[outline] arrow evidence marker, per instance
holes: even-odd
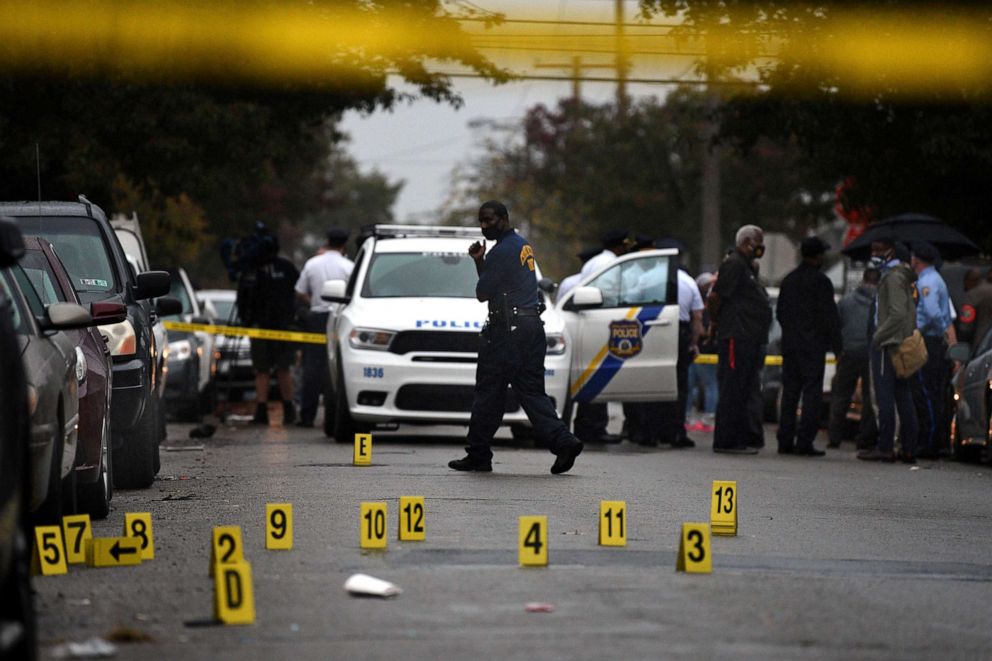
[[[371,465],[372,457],[372,435],[368,433],[356,433],[354,439],[354,448],[353,463],[357,466],[366,466]]]
[[[135,537],[118,537],[116,538],[93,538],[87,546],[87,564],[92,567],[110,567],[139,565],[142,561],[140,548],[141,540]]]
[[[244,562],[242,536],[240,526],[217,526],[213,527],[209,573],[211,577],[215,576],[215,566]]]
[[[683,523],[678,553],[676,570],[688,573],[711,573],[712,569],[710,534],[709,524],[703,523]]]
[[[140,541],[140,551],[142,561],[154,559],[154,542],[151,513],[147,512],[139,513],[125,513],[124,536],[136,538]]]
[[[265,542],[267,550],[291,550],[293,546],[293,514],[292,504],[286,503],[271,503],[266,505],[266,525]]]
[[[711,517],[712,535],[718,535],[737,536],[738,518],[737,510],[739,495],[735,481],[714,481],[712,486]]]
[[[92,539],[92,526],[89,514],[63,516],[62,528],[65,545],[66,559],[69,564],[78,564],[86,562],[86,549],[88,541]]]
[[[255,620],[255,609],[253,596],[252,577],[250,565],[242,560],[237,562],[218,565],[217,571],[214,578],[215,596],[215,618],[225,625],[252,624]]]
[[[44,576],[66,574],[68,570],[65,555],[65,549],[63,541],[62,528],[56,524],[51,526],[36,526],[34,550],[31,557],[31,573],[36,575],[40,574]]]

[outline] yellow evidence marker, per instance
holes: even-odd
[[[387,502],[362,502],[360,508],[360,547],[364,549],[383,549],[387,548],[386,528]]]
[[[291,503],[268,503],[266,507],[266,525],[265,542],[267,550],[291,550],[293,546],[293,508]]]
[[[70,564],[86,563],[86,548],[88,541],[92,539],[92,530],[90,514],[64,515],[62,525],[63,536],[65,543],[66,560]]]
[[[240,526],[217,526],[213,527],[209,573],[211,577],[215,576],[215,566],[224,565],[244,561],[241,529]]]
[[[712,488],[711,511],[711,526],[713,535],[720,535],[735,536],[737,532],[738,522],[737,507],[739,498],[736,482],[732,481],[714,481]]]
[[[140,546],[141,540],[135,537],[116,537],[114,538],[92,538],[87,545],[87,564],[91,567],[110,567],[139,565],[142,561]]]
[[[154,540],[151,515],[148,511],[139,513],[125,513],[124,532],[124,536],[136,538],[140,540],[141,561],[154,559]]]
[[[687,573],[711,573],[712,569],[710,534],[709,524],[703,523],[683,523],[677,559],[677,571],[683,571]]]
[[[371,465],[372,455],[372,435],[367,433],[356,433],[354,439],[354,450],[353,463],[357,466],[364,466]]]
[[[251,624],[255,622],[255,611],[252,582],[252,575],[250,565],[242,560],[237,562],[219,565],[214,579],[215,593],[215,619],[226,625]]]
[[[600,505],[599,528],[599,545],[604,546],[626,546],[627,520],[627,510],[625,501],[609,501],[603,500]]]
[[[64,574],[68,571],[61,527],[57,525],[49,526],[35,526],[35,543],[31,561],[31,574],[39,574],[47,576]]]
[[[548,539],[547,516],[519,516],[518,550],[519,564],[523,566],[548,566]]]
[[[401,496],[399,500],[399,516],[398,537],[400,541],[425,541],[425,498],[418,496]]]

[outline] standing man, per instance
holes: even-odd
[[[876,447],[858,452],[857,459],[890,463],[895,461],[894,448],[897,410],[899,419],[903,462],[915,463],[914,453],[918,432],[918,423],[908,379],[897,378],[889,352],[898,347],[904,339],[910,336],[916,327],[916,307],[914,299],[914,284],[917,278],[916,273],[903,260],[897,249],[895,238],[884,238],[872,242],[870,265],[882,272],[873,312],[869,318],[871,375],[878,426],[878,438]]]
[[[879,270],[869,268],[865,270],[860,284],[854,291],[844,296],[838,304],[843,348],[839,356],[831,393],[830,417],[828,427],[829,447],[839,448],[843,437],[846,413],[860,378],[861,384],[861,419],[856,439],[858,450],[865,449],[874,445],[876,436],[874,412],[871,402],[868,329],[870,316],[880,276]]]
[[[478,357],[475,392],[468,434],[467,457],[449,462],[449,468],[461,471],[491,472],[491,442],[504,416],[507,387],[511,385],[533,426],[538,442],[546,444],[557,457],[551,469],[552,474],[564,473],[572,467],[583,446],[558,417],[544,389],[544,361],[547,344],[540,313],[534,253],[530,244],[511,227],[506,207],[498,201],[487,201],[480,209],[478,219],[484,238],[497,243],[486,256],[485,242],[470,245],[469,254],[475,261],[479,279],[476,289],[477,299],[488,303],[489,319],[482,333],[482,344]]]
[[[570,291],[582,281],[583,277],[580,266],[580,272],[568,276],[561,281],[556,297],[556,301],[561,299]],[[600,249],[594,247],[585,249],[575,255],[580,261],[582,267],[591,259],[601,253]]]
[[[259,261],[250,277],[242,278],[237,295],[237,304],[244,326],[249,327],[282,330],[289,329],[294,316],[295,307],[294,286],[300,275],[296,268],[289,260],[278,256],[279,246],[277,238],[273,235],[266,233],[260,235]],[[296,421],[296,413],[292,398],[293,385],[290,369],[295,359],[296,347],[295,343],[273,340],[253,339],[250,346],[252,365],[255,375],[256,407],[252,424],[269,425],[268,400],[271,372],[275,370],[283,405],[283,426],[291,424]]]
[[[321,300],[320,293],[325,281],[332,280],[349,280],[354,267],[353,262],[344,255],[349,235],[348,229],[332,228],[327,231],[327,248],[307,261],[295,285],[296,297],[310,307],[305,330],[314,333],[325,334],[332,304]],[[305,344],[303,350],[303,382],[299,426],[307,428],[313,427],[320,396],[324,391],[328,378],[327,345]]]
[[[917,458],[936,459],[945,427],[945,395],[950,375],[950,366],[946,358],[947,342],[945,338],[950,330],[953,338],[953,330],[950,301],[946,283],[934,266],[940,258],[939,253],[931,243],[921,241],[913,244],[911,265],[917,276],[918,303],[916,313],[916,324],[925,341],[928,358],[922,369],[909,379],[919,422],[919,434],[916,445]]]
[[[757,454],[758,448],[748,446],[749,428],[749,400],[758,375],[761,347],[766,342],[771,320],[771,308],[767,294],[761,285],[751,265],[752,259],[758,259],[764,254],[763,231],[756,225],[744,225],[736,233],[735,250],[722,262],[711,296],[711,314],[718,328],[718,365],[719,401],[717,405],[713,452],[733,454]]]
[[[992,326],[992,271],[991,269],[983,280],[978,272],[978,282],[972,287],[966,291],[959,321],[962,340],[969,341],[973,348],[979,344]],[[973,282],[975,277],[969,272]]]
[[[687,418],[697,401],[697,386],[702,396],[701,418],[689,423],[689,429],[709,433],[713,431],[713,416],[715,412],[718,393],[716,375],[717,365],[707,363],[698,363],[694,360],[690,365],[688,374],[689,386],[689,396],[687,402],[686,412]],[[715,355],[717,351],[714,328],[710,322],[708,311],[704,309],[702,319],[703,332],[701,334],[698,345],[700,354]],[[696,277],[696,282],[702,300],[706,301],[715,280],[713,273],[705,272]]]
[[[776,314],[782,329],[782,394],[778,440],[778,453],[812,457],[824,456],[825,452],[814,447],[823,395],[824,364],[827,351],[832,349],[838,357],[842,351],[839,315],[834,301],[832,283],[821,271],[828,245],[817,237],[808,237],[801,242],[802,263],[785,277],[781,285]],[[802,414],[797,430],[797,409],[801,398]]]
[[[579,403],[576,407],[574,426],[576,437],[587,443],[618,443],[623,439],[620,435],[607,434],[608,414],[607,403]],[[585,263],[581,271],[581,279],[585,279],[628,252],[629,230],[615,230],[607,231],[602,238],[603,250]],[[615,283],[616,290],[613,294],[619,294],[620,280]],[[604,297],[609,297],[610,292],[604,291]]]

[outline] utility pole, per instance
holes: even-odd
[[[583,64],[581,56],[573,56],[570,63],[537,63],[534,65],[536,69],[550,69],[569,70],[570,72],[572,87],[572,100],[577,108],[581,101],[581,84],[584,70],[603,69],[613,69],[615,65],[609,64]]]
[[[617,79],[616,102],[618,114],[622,116],[627,114],[628,101],[626,88],[627,64],[625,53],[626,49],[624,38],[624,0],[615,0],[615,20],[616,54],[615,66]]]
[[[719,130],[719,126],[714,116],[720,102],[718,93],[711,88],[708,96],[707,109],[710,115],[706,120],[702,133],[702,188],[701,193],[702,203],[700,267],[715,270],[720,264],[724,247],[721,240],[720,200],[721,196],[721,147],[713,141]]]

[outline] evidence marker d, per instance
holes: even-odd
[[[252,624],[255,620],[255,608],[253,595],[252,576],[250,564],[242,560],[237,562],[219,565],[214,580],[215,604],[215,617],[219,622],[228,625]]]

